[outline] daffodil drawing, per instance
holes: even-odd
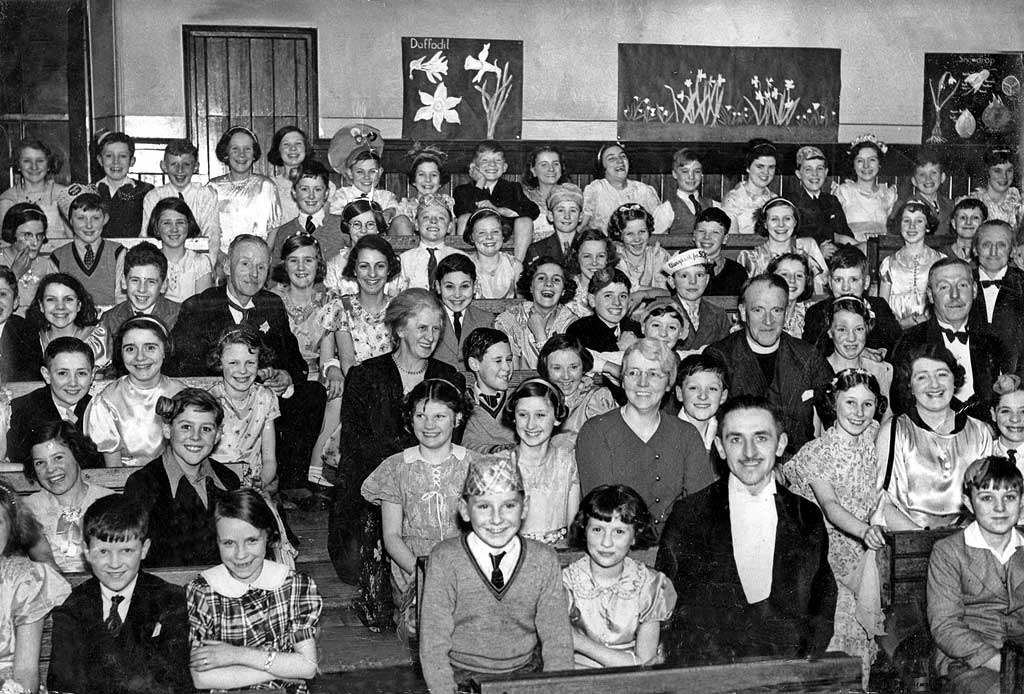
[[[438,51],[428,60],[425,55],[409,62],[409,79],[412,79],[414,71],[422,71],[425,75],[431,84],[436,84],[441,80],[441,76],[447,76],[448,72],[448,62],[446,57],[444,57],[442,51]]]
[[[512,85],[512,76],[509,72],[509,64],[507,60],[503,67],[499,67],[496,59],[493,63],[488,61],[491,43],[484,43],[482,48],[476,56],[466,55],[464,62],[464,71],[476,71],[472,81],[474,89],[480,93],[482,105],[485,113],[487,137],[493,138],[497,125],[510,93]],[[489,89],[486,77],[492,72],[496,77],[493,89]]]
[[[433,95],[419,90],[420,99],[423,106],[418,109],[414,117],[413,121],[431,120],[435,129],[440,133],[442,124],[446,122],[451,123],[461,124],[461,120],[456,108],[462,101],[462,97],[449,97],[447,88],[444,82],[439,82]]]

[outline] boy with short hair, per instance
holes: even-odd
[[[461,253],[454,253],[441,259],[434,274],[433,290],[441,300],[445,319],[442,334],[434,353],[434,358],[447,363],[457,369],[461,368],[463,361],[463,348],[468,337],[475,329],[483,327],[492,327],[495,317],[493,313],[472,305],[477,275],[475,265],[471,259]]]
[[[796,236],[813,238],[818,244],[825,258],[830,258],[836,249],[836,242],[847,244],[855,243],[842,206],[838,198],[823,189],[828,177],[828,168],[824,153],[820,148],[813,146],[804,146],[797,151],[796,160],[797,167],[795,174],[801,185],[794,201],[800,221]]]
[[[482,453],[493,453],[514,447],[516,443],[515,431],[504,424],[502,414],[514,366],[514,362],[508,337],[503,331],[483,326],[472,331],[463,345],[463,354],[466,368],[476,376],[472,391],[474,406],[465,426],[462,443],[467,448]]]
[[[515,259],[523,261],[532,240],[533,220],[540,215],[540,208],[527,197],[520,183],[502,178],[508,168],[503,147],[498,141],[486,140],[478,144],[469,172],[473,182],[457,186],[453,192],[455,203],[454,213],[458,222],[457,232],[461,235],[464,231],[469,216],[479,208],[492,208],[504,218],[503,226],[512,226]]]
[[[349,244],[341,228],[341,219],[339,215],[329,213],[326,206],[330,185],[329,173],[325,166],[314,160],[308,159],[300,167],[297,176],[293,181],[291,195],[298,208],[298,216],[290,220],[274,231],[269,241],[271,249],[271,262],[275,264],[280,263],[281,249],[285,240],[296,233],[305,233],[314,237],[319,243],[325,262],[336,256],[341,249]]]
[[[913,189],[911,193],[898,199],[893,206],[893,216],[910,199],[922,200],[930,204],[934,215],[939,219],[938,234],[947,233],[954,206],[953,201],[940,190],[947,178],[944,168],[944,160],[940,150],[929,147],[920,148],[915,158],[915,167],[911,182]]]
[[[737,296],[748,277],[746,269],[736,261],[725,256],[722,250],[729,234],[732,221],[728,214],[717,207],[709,207],[702,210],[696,217],[694,231],[694,243],[697,249],[702,250],[706,255],[710,270],[710,280],[705,292],[706,296]]]
[[[416,287],[428,289],[433,286],[436,271],[441,260],[452,254],[463,254],[459,250],[449,247],[445,243],[446,236],[453,231],[452,213],[442,195],[430,194],[419,197],[416,216],[416,233],[419,238],[418,246],[403,252],[400,256],[403,277],[407,287]]]
[[[179,197],[188,205],[200,228],[202,236],[210,238],[210,248],[219,248],[220,224],[217,194],[213,189],[192,180],[199,169],[198,150],[192,142],[184,139],[176,139],[170,141],[165,148],[160,167],[167,179],[167,183],[156,187],[147,194],[143,200],[143,216],[141,230],[141,235],[146,235],[152,211],[160,200],[170,197]]]
[[[549,256],[564,266],[567,262],[570,255],[570,249],[578,231],[582,220],[583,194],[579,187],[570,183],[554,185],[546,199],[547,217],[554,227],[555,233],[538,241],[531,243],[526,253],[527,265],[540,257]]]
[[[89,192],[78,195],[71,203],[68,216],[74,237],[73,241],[55,250],[51,255],[52,260],[59,270],[78,279],[89,293],[97,307],[108,308],[118,302],[119,279],[122,275],[125,249],[120,243],[104,239],[104,229],[109,222],[108,203],[99,194]]]
[[[980,200],[968,197],[958,201],[954,207],[950,220],[950,229],[954,238],[953,243],[939,250],[948,257],[955,257],[970,263],[974,266],[978,265],[975,254],[974,241],[977,232],[982,223],[988,219],[988,213],[986,205]]]
[[[695,227],[697,215],[704,209],[719,205],[715,200],[699,195],[703,177],[703,168],[698,154],[690,149],[684,148],[674,152],[671,173],[677,184],[676,193],[656,208],[653,214],[654,224],[653,234],[671,234],[692,233]]]
[[[552,547],[518,536],[527,508],[522,476],[514,460],[495,456],[482,456],[471,461],[458,510],[463,520],[471,525],[471,532],[441,542],[431,550],[424,587],[420,631],[420,659],[427,686],[434,693],[454,694],[467,688],[470,679],[480,680],[514,676],[532,672],[573,669],[573,643],[567,604],[557,557]]]
[[[689,324],[687,334],[676,347],[683,350],[697,350],[728,335],[732,328],[733,322],[724,309],[706,300],[713,265],[704,251],[699,248],[676,252],[664,263],[663,272],[669,276],[669,285],[672,291],[671,301],[680,311]]]
[[[150,547],[147,513],[122,495],[114,494],[95,501],[84,514],[83,533],[87,545],[86,558],[92,569],[93,577],[77,586],[63,605],[53,611],[52,650],[46,687],[53,691],[72,691],[78,694],[174,694],[193,691],[188,664],[189,653],[187,608],[184,589],[140,570],[140,566]]]
[[[164,297],[167,287],[168,262],[166,257],[153,243],[143,242],[128,250],[124,255],[123,286],[127,298],[102,315],[101,321],[111,341],[125,320],[138,315],[149,315],[161,320],[169,331],[175,326],[181,305]]]
[[[678,415],[680,419],[693,425],[701,435],[706,449],[711,453],[717,430],[717,412],[728,396],[728,384],[727,368],[724,362],[716,356],[701,354],[692,354],[683,359],[677,372],[675,387],[675,398],[681,403]]]
[[[972,462],[964,474],[963,502],[976,519],[964,529],[935,543],[930,556],[927,583],[927,605],[930,630],[937,647],[935,663],[940,674],[947,679],[943,691],[985,694],[999,694],[1001,651],[1004,640],[1024,634],[1024,611],[1016,608],[1020,604],[1019,586],[1024,577],[1024,537],[1015,527],[1021,513],[1022,476],[1016,465],[1005,457],[989,456]]]
[[[62,336],[51,340],[43,353],[40,371],[45,385],[11,401],[11,425],[7,435],[7,456],[12,463],[22,465],[31,455],[31,447],[28,442],[32,432],[36,427],[62,419],[74,423],[77,429],[84,434],[84,413],[91,399],[89,391],[94,377],[94,353],[86,343],[76,337]],[[97,453],[88,460],[78,461],[82,469],[104,467],[103,456]]]
[[[135,163],[135,144],[132,138],[123,132],[109,132],[100,136],[97,142],[98,151],[97,160],[106,176],[90,187],[108,204],[109,220],[103,231],[103,237],[114,238],[137,237],[141,235],[143,215],[143,202],[146,195],[154,189],[153,185],[143,181],[129,178],[130,169]]]

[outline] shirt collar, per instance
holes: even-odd
[[[254,307],[254,301],[252,297],[250,297],[244,302],[239,299],[230,288],[230,284],[225,287],[228,300],[236,304],[242,308],[247,309]]]
[[[172,497],[176,494],[179,485],[182,479],[186,477],[185,473],[181,465],[176,461],[169,446],[162,455],[163,464],[167,475]],[[208,457],[198,467],[198,474],[196,480],[198,482],[207,478],[211,479],[216,487],[224,491],[228,491],[220,479],[215,473]]]
[[[519,535],[515,535],[507,544],[500,548],[496,548],[486,544],[474,531],[468,532],[467,543],[475,557],[480,557],[501,552],[505,552],[510,553],[515,546],[516,548],[521,541]]]
[[[138,579],[138,574],[137,574],[128,585],[123,589],[119,591],[113,591],[106,586],[100,583],[101,597],[109,602],[113,596],[122,596],[126,601],[130,601],[133,595]]]
[[[765,487],[756,494],[751,495],[746,486],[733,474],[729,474],[728,481],[728,488],[730,505],[736,502],[765,502],[773,499],[777,491],[774,473],[772,473]]]
[[[778,341],[772,347],[765,347],[754,341],[746,332],[744,335],[748,346],[754,354],[771,354],[777,352],[782,340],[781,333]]]
[[[403,463],[412,464],[421,460],[418,446],[413,446],[403,450]],[[464,460],[467,453],[467,449],[461,445],[453,444],[451,454],[449,460],[453,457],[460,461]]]
[[[306,213],[302,213],[303,226],[304,226],[305,218],[311,218],[315,226],[318,227],[322,226],[324,219],[326,215],[326,208],[322,207],[321,209],[311,215],[307,215]]]
[[[1000,554],[987,543],[982,535],[980,527],[977,521],[973,521],[964,531],[964,540],[966,545],[973,548],[989,550],[1001,564],[1006,564],[1019,547],[1024,546],[1024,538],[1019,531],[1014,528],[1012,534],[1010,541]]]
[[[950,324],[940,320],[936,317],[936,322],[941,329],[959,332],[962,331],[969,332],[968,327],[968,322],[966,321],[960,329],[955,328]]]
[[[60,416],[63,420],[77,423],[78,419],[77,415],[75,413],[75,407],[67,407],[58,402],[53,396],[51,391],[51,399]]]
[[[679,419],[693,425],[702,436],[706,448],[710,449],[713,441],[717,433],[717,418],[713,417],[707,421],[707,428],[705,432],[704,427],[705,423],[693,418],[681,407],[678,414]]]
[[[978,270],[979,274],[979,279],[984,280],[1000,280],[1004,278],[1007,273],[1008,266],[1004,267],[999,271],[991,275],[983,268],[979,266]]]
[[[276,590],[284,584],[290,573],[290,569],[286,565],[265,559],[260,575],[250,582],[242,582],[232,576],[223,563],[203,571],[199,573],[215,592],[225,597],[232,598],[239,598],[245,595],[250,589],[268,590]]]

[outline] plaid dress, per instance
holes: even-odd
[[[304,574],[291,571],[277,588],[269,589],[250,587],[239,597],[228,597],[216,591],[202,573],[187,586],[187,600],[190,628],[190,641],[193,647],[205,640],[218,640],[234,645],[268,651],[292,652],[296,643],[316,638],[323,602],[312,579]],[[275,680],[255,685],[251,689],[265,689],[284,688],[290,694],[307,694],[308,690],[305,682]],[[267,560],[264,572],[274,563]]]

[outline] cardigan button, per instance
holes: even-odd
[[[660,476],[656,476],[655,479],[655,481],[660,481],[661,479],[661,477]]]
[[[655,503],[660,503],[660,498],[656,498],[654,499]]]

